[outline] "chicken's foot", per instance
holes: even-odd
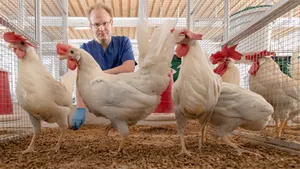
[[[120,140],[118,151],[116,152],[111,151],[111,153],[115,154],[116,155],[121,153],[124,154],[129,155],[124,151],[123,147],[124,149],[125,142],[127,138],[126,136],[123,136],[121,142]]]
[[[180,136],[181,148],[182,148],[180,153],[175,156],[178,156],[184,154],[189,155],[187,156],[192,156],[190,155],[195,153],[191,152],[189,152],[186,148],[183,134],[180,134]]]
[[[36,152],[34,149],[35,147],[35,141],[38,134],[40,133],[41,129],[41,125],[40,120],[36,118],[29,113],[28,114],[29,118],[33,126],[34,130],[33,138],[32,139],[30,144],[26,150],[21,153],[23,154],[25,153]]]
[[[58,152],[59,148],[60,149],[62,138],[64,134],[66,129],[60,128],[60,135],[57,143],[55,147],[51,149],[54,150],[56,152]]]
[[[277,135],[278,138],[281,138],[283,129],[285,126],[286,120],[280,120],[280,124],[278,128]]]
[[[35,133],[34,132],[33,137],[30,144],[26,150],[21,152],[23,153],[22,154],[33,152],[37,152],[34,150],[36,137],[37,134]]]
[[[256,153],[246,150],[240,148],[228,139],[228,136],[223,136],[222,139],[224,141],[230,146],[234,148],[237,152],[239,156],[243,154],[241,153],[244,153],[253,154],[257,156],[262,157],[260,154]]]

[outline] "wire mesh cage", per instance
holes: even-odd
[[[62,24],[67,21],[62,17],[67,14],[63,6],[63,2],[64,0],[55,1],[51,0],[43,0],[42,3],[42,9],[44,9],[42,14],[42,18],[46,17],[44,18],[46,19],[42,19],[43,23],[42,40],[42,60],[48,71],[58,80],[60,79],[60,75],[61,77],[67,70],[66,62],[64,61],[60,61],[58,57],[57,58],[56,48],[56,44],[59,42],[67,43],[67,38],[63,38],[67,36],[66,25]],[[55,7],[57,8],[53,8],[53,6]]]
[[[0,35],[2,38],[5,32],[14,32],[23,36],[29,40],[33,44],[37,44],[36,53],[42,54],[40,57],[48,71],[59,81],[61,75],[67,70],[65,64],[58,60],[55,49],[56,42],[66,42],[66,30],[66,25],[62,24],[64,15],[62,7],[63,1],[43,1],[41,8],[43,12],[43,18],[37,14],[37,1],[31,0],[17,0],[13,1],[0,1]],[[0,142],[23,137],[23,136],[32,132],[31,122],[30,122],[26,111],[25,111],[19,106],[16,94],[17,83],[18,79],[18,71],[19,59],[12,50],[8,48],[8,43],[1,38],[0,41],[1,77],[0,81],[1,87],[0,95],[1,100],[0,121]],[[42,34],[43,40],[39,44],[38,37],[38,19],[41,19]],[[49,9],[49,6],[57,6],[56,11],[53,9]]]
[[[0,121],[0,142],[3,141],[19,138],[31,132],[30,123],[26,113],[18,104],[16,93],[16,84],[18,76],[18,59],[14,52],[8,48],[8,44],[1,38],[0,42],[1,68],[1,77],[0,81],[1,87],[0,95],[1,100],[0,102],[1,106]],[[4,33],[7,32],[14,31],[27,37],[32,43],[36,43],[35,38],[35,15],[30,12],[34,11],[34,1],[32,5],[23,1],[0,1],[0,36],[3,37]],[[19,11],[19,13],[15,13],[11,11]]]
[[[234,62],[239,71],[239,86],[249,89],[263,96],[274,108],[274,113],[268,127],[259,134],[274,137],[278,137],[283,133],[282,130],[288,125],[288,134],[283,134],[283,136],[293,141],[300,141],[299,135],[295,134],[298,132],[293,126],[299,124],[300,102],[300,95],[298,95],[300,85],[298,81],[299,69],[298,62],[300,41],[299,40],[299,3],[296,1],[281,1],[277,0],[273,1],[241,1],[236,0],[220,1],[212,2],[202,1],[198,3],[193,12],[194,20],[194,30],[204,35],[203,47],[209,54],[220,50],[223,44],[233,45],[238,44],[236,50],[243,54],[241,60]],[[198,24],[199,20],[206,20],[206,25]],[[220,44],[214,48],[212,46],[216,43]],[[210,45],[210,49],[204,47]],[[228,8],[228,12],[226,14],[226,8]]]
[[[267,25],[255,32],[255,36],[260,38],[248,37],[241,41],[238,49],[244,53],[247,54],[245,58],[251,60],[251,65],[250,69],[249,66],[243,70],[243,74],[247,74],[249,81],[248,88],[260,94],[273,105],[274,109],[273,120],[268,124],[276,126],[276,135],[279,137],[286,125],[291,126],[296,125],[298,118],[300,107],[299,101],[300,97],[298,93],[299,87],[298,77],[299,73],[298,61],[300,40],[299,37],[299,6],[295,6],[292,10],[290,10]],[[264,50],[274,52],[274,54],[262,53],[260,52]],[[259,64],[259,68],[254,65]],[[247,44],[254,44],[252,46]]]
[[[200,42],[201,46],[206,53],[209,55],[219,50],[221,43],[222,42],[224,25],[223,20],[224,13],[223,10],[224,6],[224,2],[222,1],[212,1],[214,2],[206,1],[190,1],[191,5],[191,9],[190,9],[189,13],[193,18],[193,22],[191,23],[193,26],[193,31],[202,34],[203,36],[202,40]]]

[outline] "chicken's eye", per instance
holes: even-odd
[[[75,51],[70,51],[71,54],[75,53],[73,52]]]
[[[21,42],[21,45],[25,45],[25,43],[23,42]]]

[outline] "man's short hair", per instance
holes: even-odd
[[[104,9],[111,17],[112,19],[113,15],[112,8],[106,4],[104,3],[100,3],[102,2],[98,3],[97,3],[89,7],[86,12],[87,14],[88,19],[90,22],[90,15],[93,10],[102,9]]]

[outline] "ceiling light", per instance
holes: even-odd
[[[91,28],[89,27],[74,27],[74,29],[79,30],[89,30]]]

